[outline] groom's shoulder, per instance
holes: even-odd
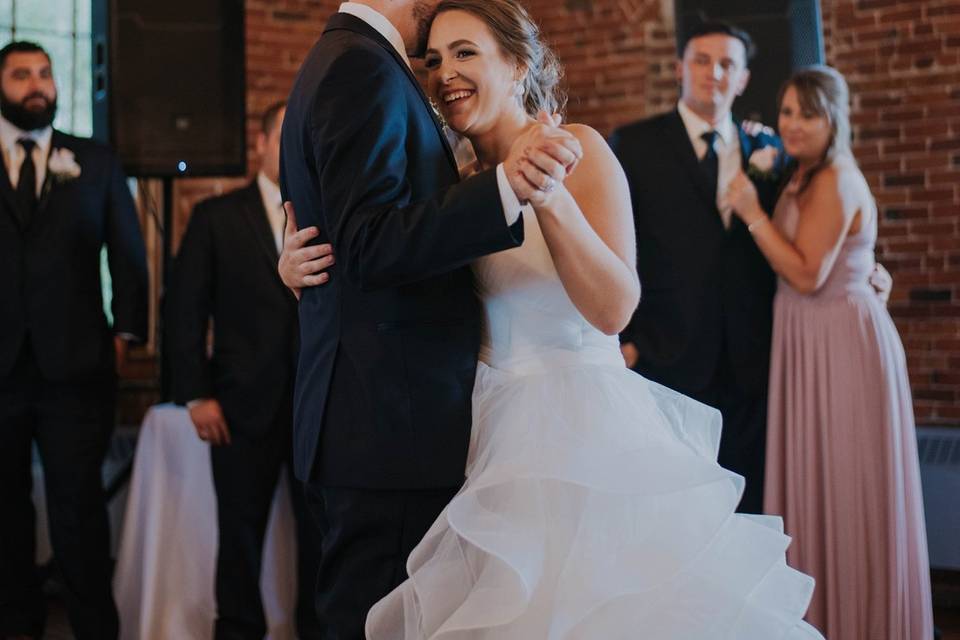
[[[311,53],[311,57],[322,59],[329,61],[345,59],[383,62],[392,60],[390,53],[379,43],[367,35],[346,29],[327,30],[318,40],[314,49]]]
[[[402,77],[402,70],[383,47],[363,36],[349,31],[341,30],[326,33],[318,42],[304,66],[304,73],[316,80],[339,83],[344,82],[352,82],[367,83],[373,80],[382,81],[390,77]]]

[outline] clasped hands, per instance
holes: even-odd
[[[574,171],[582,158],[583,152],[580,142],[574,135],[560,127],[561,121],[559,114],[550,115],[542,111],[538,116],[536,124],[529,127],[513,143],[507,157],[503,163],[507,179],[521,203],[529,203],[535,208],[546,206],[567,177]]]
[[[535,124],[527,128],[513,143],[507,157],[503,163],[507,180],[520,203],[529,203],[535,208],[547,206],[562,188],[564,179],[575,170],[583,155],[582,145],[575,136],[560,127],[561,119],[558,114],[551,115],[541,111]],[[307,245],[309,241],[318,236],[319,231],[315,226],[299,230],[293,203],[285,202],[286,219],[283,245],[278,264],[278,271],[282,281],[299,300],[302,288],[325,284],[330,276],[324,271],[336,262],[331,244]]]

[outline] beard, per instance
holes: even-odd
[[[51,125],[56,114],[57,106],[56,97],[51,101],[44,95],[38,92],[29,95],[19,102],[14,102],[8,99],[4,93],[0,90],[0,114],[13,125],[24,131],[32,131],[46,128]],[[44,100],[45,106],[39,109],[25,106],[27,101],[38,96]]]
[[[413,17],[416,24],[416,39],[415,48],[410,57],[419,58],[424,57],[428,42],[430,29],[435,13],[435,8],[436,2],[429,2],[425,0],[416,0],[413,4],[412,11]]]

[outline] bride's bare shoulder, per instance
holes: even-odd
[[[575,136],[580,142],[583,149],[584,162],[596,163],[602,166],[613,162],[619,164],[604,137],[593,128],[587,125],[575,123],[561,125],[561,128]]]
[[[560,126],[576,137],[580,142],[583,149],[583,157],[578,169],[567,179],[575,188],[578,183],[587,185],[598,180],[605,182],[612,180],[620,181],[622,177],[622,170],[618,160],[601,134],[590,126],[573,123]]]
[[[594,147],[601,145],[607,147],[605,139],[593,128],[587,125],[578,123],[561,124],[561,128],[575,136],[579,140],[586,150],[586,146]]]

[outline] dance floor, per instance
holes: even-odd
[[[52,598],[49,602],[49,612],[47,632],[43,640],[74,640],[74,636],[70,632],[66,617],[66,613],[62,603],[59,599]],[[940,608],[935,610],[935,621],[942,633],[941,640],[960,640],[960,608]]]

